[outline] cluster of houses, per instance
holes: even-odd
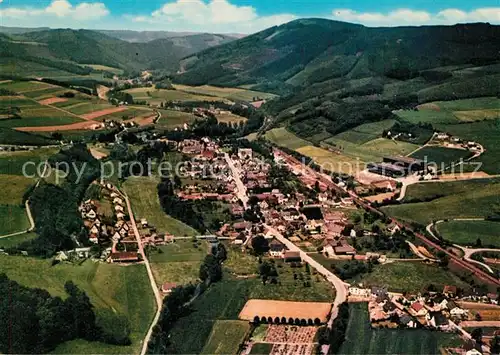
[[[449,134],[444,132],[437,132],[433,138],[436,143],[452,148],[464,149],[468,150],[473,153],[479,152],[482,150],[482,146],[478,143],[473,141],[464,141],[460,138]]]
[[[104,251],[103,253],[109,262],[132,262],[141,260],[138,254],[135,250],[137,249],[134,233],[128,220],[125,208],[125,202],[123,197],[112,184],[103,182],[100,186],[101,190],[102,198],[108,201],[111,205],[113,216],[109,216],[105,214],[101,207],[101,202],[90,199],[83,202],[79,208],[84,224],[88,228],[89,241],[95,245],[101,246]],[[129,249],[135,249],[134,251],[120,250],[119,245],[129,245]]]
[[[445,286],[442,292],[431,292],[424,295],[412,295],[388,292],[386,288],[378,287],[365,288],[353,286],[349,288],[349,302],[368,302],[371,323],[373,327],[382,326],[410,328],[425,327],[445,331],[454,331],[456,327],[455,323],[468,319],[469,315],[469,311],[459,306],[456,302],[456,296],[457,290],[455,286]]]

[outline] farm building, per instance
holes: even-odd
[[[402,177],[407,175],[407,170],[404,168],[393,164],[387,163],[370,163],[369,165],[368,163],[368,168],[369,172],[370,172],[391,177]]]
[[[278,318],[280,323],[290,322],[290,318],[294,322],[297,318],[299,321],[304,320],[308,323],[326,323],[332,307],[331,303],[321,302],[301,302],[283,301],[254,299],[250,299],[245,305],[239,315],[239,318],[248,321],[255,321],[257,316],[261,320],[269,321],[270,318],[272,323]]]
[[[401,156],[389,156],[383,158],[383,162],[395,165],[402,167],[409,173],[417,171],[421,171],[425,169],[425,165],[423,160],[409,157]]]

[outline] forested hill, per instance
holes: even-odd
[[[487,24],[469,24],[450,26],[401,27],[389,28],[370,28],[359,25],[321,19],[301,19],[280,26],[274,27],[236,41],[208,50],[185,59],[182,65],[187,72],[179,76],[178,81],[189,84],[203,84],[230,85],[284,83],[294,86],[306,85],[344,76],[355,78],[371,76],[384,76],[397,79],[407,79],[418,75],[419,71],[444,66],[466,64],[481,64],[490,63],[500,59],[500,27]]]
[[[160,38],[147,42],[133,43],[109,36],[100,32],[88,30],[54,29],[21,33],[6,33],[0,34],[0,54],[4,57],[8,57],[25,61],[31,61],[49,66],[59,67],[63,65],[80,64],[98,64],[130,71],[150,69],[162,69],[175,73],[179,67],[179,60],[184,57],[213,46],[229,42],[234,37],[205,34],[201,34],[169,38]]]

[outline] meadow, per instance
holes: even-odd
[[[294,133],[289,132],[286,128],[283,127],[279,128],[275,128],[265,132],[264,137],[271,142],[279,146],[282,146],[294,150],[310,145],[311,143],[298,137]]]
[[[66,107],[65,109],[77,115],[80,115],[105,109],[113,107],[114,106],[102,100],[94,100],[91,102],[82,102],[82,104],[74,105],[70,107]]]
[[[10,175],[0,174],[0,186],[4,186],[9,188],[5,188],[0,196],[0,205],[22,205],[23,203],[22,199],[25,192],[35,183],[34,179],[25,177],[21,175]]]
[[[429,123],[434,124],[438,123],[445,124],[453,124],[459,122],[453,113],[449,111],[438,111],[430,109],[421,109],[417,111],[411,110],[401,110],[395,111],[395,114],[403,120],[410,122],[415,124],[420,122],[425,123]]]
[[[357,144],[361,144],[366,143],[374,139],[381,137],[384,130],[389,130],[393,126],[396,121],[391,119],[388,119],[377,122],[364,124],[358,126],[354,128],[338,134],[333,137],[334,139],[339,140],[345,141]],[[329,140],[326,140],[326,143],[329,143]]]
[[[365,169],[365,164],[362,160],[329,151],[325,149],[310,145],[295,149],[300,153],[313,159],[315,163],[330,171],[354,175],[360,171]]]
[[[190,113],[180,111],[170,110],[161,110],[160,108],[161,117],[157,123],[156,127],[167,129],[171,129],[179,127],[183,127],[185,123],[189,124],[193,122],[199,118]]]
[[[155,250],[149,251],[149,258],[154,276],[159,287],[166,282],[171,282],[179,284],[195,283],[199,278],[199,269],[202,262],[208,251],[208,244],[204,241],[200,241],[196,243],[189,239],[187,240],[178,240],[173,243],[158,247],[156,251]]]
[[[233,101],[252,101],[266,99],[271,99],[276,97],[278,95],[241,88],[219,87],[207,85],[193,87],[184,85],[174,85],[175,88],[180,91],[201,95],[213,96],[227,99]]]
[[[201,354],[237,354],[239,349],[239,344],[241,344],[247,334],[250,330],[250,325],[247,321],[227,320],[217,320],[214,324],[210,335],[204,347],[201,352]]]
[[[162,102],[169,101],[221,101],[221,99],[217,97],[213,96],[201,95],[178,90],[156,89],[152,87],[147,87],[145,88],[135,88],[126,90],[124,91],[132,95],[135,101],[146,101],[153,105],[158,105]]]
[[[0,205],[0,235],[5,235],[17,232],[29,230],[30,224],[26,212],[24,208],[18,205]]]
[[[0,84],[0,88],[5,89],[7,89],[15,92],[22,93],[37,90],[38,90],[55,87],[52,85],[47,83],[34,81],[13,81],[6,83]]]
[[[0,174],[19,175],[23,175],[23,168],[24,164],[33,162],[36,166],[30,165],[26,165],[25,171],[27,175],[37,174],[37,169],[39,164],[58,152],[58,148],[39,148],[31,151],[4,152],[0,152]],[[40,168],[40,174],[44,168]]]
[[[370,327],[368,308],[366,303],[351,303],[349,306],[349,320],[346,332],[346,338],[338,352],[342,354],[434,354],[441,354],[441,348],[449,346],[457,346],[461,344],[460,339],[456,335],[448,333],[426,330],[374,329]]]
[[[12,128],[19,127],[33,127],[46,126],[65,125],[84,121],[70,113],[66,113],[48,106],[40,106],[21,107],[20,118],[16,119],[8,119],[0,120],[0,127]]]
[[[411,154],[411,157],[424,160],[429,164],[435,163],[440,170],[458,162],[462,159],[465,160],[473,155],[467,150],[461,149],[449,148],[437,146],[427,146]]]
[[[18,256],[10,256],[0,255],[0,261],[1,269],[12,279],[28,287],[46,289],[52,296],[67,297],[64,288],[64,283],[69,280],[73,281],[76,285],[86,292],[95,308],[98,325],[119,327],[125,318],[129,322],[132,345],[128,346],[116,346],[82,340],[70,341],[59,346],[53,353],[138,353],[140,344],[143,339],[155,312],[155,306],[154,297],[146,273],[145,265],[133,265],[125,266],[95,262],[88,260],[80,265],[65,263],[53,266],[49,260]]]
[[[32,240],[36,238],[37,237],[36,233],[32,232],[28,232],[23,234],[22,234],[4,238],[0,238],[0,248],[9,248],[14,247],[26,241]]]
[[[500,248],[500,223],[492,221],[449,221],[443,223],[437,224],[436,228],[439,234],[445,239],[453,243],[470,246],[475,246],[478,238],[480,239],[483,247],[490,247]]]
[[[129,177],[123,185],[123,189],[129,197],[137,221],[142,218],[146,218],[150,224],[155,226],[159,233],[169,233],[178,236],[193,236],[198,234],[197,231],[183,223],[165,214],[160,205],[157,190],[159,179],[152,177]]]

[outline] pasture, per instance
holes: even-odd
[[[189,239],[187,240],[179,240],[173,243],[159,247],[155,250],[149,251],[149,258],[156,283],[159,287],[166,282],[172,282],[178,284],[186,284],[192,282],[196,282],[198,279],[200,265],[208,252],[208,244],[204,241],[199,241],[195,243]]]
[[[76,285],[86,292],[95,308],[97,323],[112,329],[114,326],[118,331],[125,318],[129,322],[132,345],[128,346],[116,346],[82,340],[77,340],[61,344],[54,353],[138,353],[139,347],[153,317],[155,309],[154,297],[146,273],[145,265],[130,265],[126,267],[117,265],[94,262],[89,260],[80,265],[75,265],[67,263],[52,266],[50,260],[18,256],[10,256],[0,255],[0,265],[3,272],[12,279],[28,287],[46,289],[52,296],[67,297],[64,288],[64,283],[69,280],[73,281]]]
[[[37,146],[56,144],[57,142],[48,137],[43,136],[15,130],[7,128],[0,128],[0,144],[24,145]]]
[[[467,150],[463,149],[448,148],[439,146],[426,146],[410,155],[411,157],[424,160],[430,165],[437,164],[439,170],[443,170],[453,164],[458,163],[461,159],[465,160],[473,154]]]
[[[310,142],[303,139],[288,131],[285,127],[275,128],[268,131],[264,134],[264,138],[279,146],[282,146],[294,150],[310,145]]]
[[[89,102],[87,101],[80,104],[74,104],[70,107],[66,107],[65,109],[70,112],[77,115],[81,115],[93,112],[96,112],[105,109],[114,107],[114,106],[102,100],[97,100]]]
[[[434,354],[441,354],[441,347],[456,346],[461,344],[459,337],[453,334],[426,330],[376,329],[372,329],[370,325],[368,308],[366,303],[351,303],[349,306],[349,320],[346,332],[346,338],[338,352],[342,354]]]
[[[26,212],[24,208],[18,205],[0,205],[0,235],[5,235],[17,232],[29,230],[30,224]]]
[[[195,93],[191,93],[179,90],[156,89],[152,87],[147,87],[145,88],[136,88],[125,90],[125,91],[133,96],[134,101],[146,101],[153,105],[159,105],[161,102],[170,101],[226,101],[214,96],[200,95]]]
[[[152,177],[129,177],[123,185],[123,188],[129,197],[136,219],[146,218],[150,224],[155,226],[159,233],[169,233],[178,236],[193,236],[199,234],[194,229],[179,221],[165,214],[160,205],[157,190],[159,179]]]
[[[363,274],[362,276],[350,281],[361,282],[367,287],[372,286],[385,286],[390,290],[396,292],[408,292],[415,293],[423,291],[431,284],[435,286],[438,290],[443,288],[446,285],[454,285],[468,290],[470,286],[452,273],[439,267],[432,265],[428,265],[421,262],[408,262],[397,262],[386,264],[376,266],[371,273]]]
[[[247,120],[247,118],[240,116],[234,114],[229,112],[230,113],[225,113],[217,114],[216,117],[218,122],[223,123],[233,124],[245,123]]]
[[[103,71],[107,71],[116,74],[120,75],[123,74],[123,70],[118,68],[103,65],[95,64],[85,64],[82,66],[87,66],[92,68],[96,70]]]
[[[328,151],[328,150],[310,145],[296,149],[298,152],[313,159],[316,164],[329,171],[344,173],[350,175],[354,175],[360,171],[365,169],[365,163],[359,159],[354,158],[341,154]]]
[[[453,243],[469,246],[475,246],[478,238],[480,239],[483,247],[490,247],[500,248],[500,222],[488,221],[459,221],[455,220],[442,223],[436,225],[436,228],[439,234],[445,239]]]
[[[199,95],[213,96],[226,99],[233,101],[246,101],[248,102],[261,100],[266,99],[271,99],[276,97],[278,95],[241,88],[218,87],[214,86],[207,85],[192,87],[194,86],[178,85],[173,85],[176,90]]]
[[[429,123],[434,124],[438,123],[445,124],[450,124],[459,123],[458,119],[454,116],[452,112],[446,111],[438,111],[426,108],[427,109],[419,109],[418,111],[410,110],[400,110],[393,112],[403,120],[416,124],[419,123]]]
[[[22,205],[23,201],[22,202],[23,194],[35,183],[34,179],[25,177],[21,175],[10,175],[0,174],[0,186],[9,187],[2,190],[4,191],[0,195],[0,205]]]
[[[250,330],[250,322],[230,320],[217,320],[214,324],[210,335],[206,343],[201,352],[201,354],[237,354],[239,349],[239,344],[241,344],[247,334]]]
[[[52,107],[39,105],[40,106],[33,106],[21,107],[20,118],[16,118],[0,120],[0,127],[12,128],[21,127],[30,127],[51,126],[72,124],[73,123],[82,122],[83,120],[75,116],[70,113],[66,113]]]
[[[184,126],[184,124],[189,124],[193,122],[199,118],[190,113],[180,111],[170,110],[158,110],[161,114],[161,119],[157,122],[156,126],[160,128],[171,129]]]
[[[349,142],[357,144],[361,144],[366,143],[374,139],[381,137],[384,130],[389,130],[393,126],[396,121],[391,119],[381,121],[372,123],[363,124],[358,126],[354,128],[338,134],[333,137],[336,140],[340,140]],[[328,138],[325,143],[329,143]]]
[[[38,177],[43,172],[43,168],[40,163],[46,161],[51,156],[55,154],[58,150],[57,148],[39,148],[31,151],[1,152],[0,153],[0,174],[19,175],[24,175],[29,177],[34,174],[39,174],[32,177]],[[23,166],[25,167],[23,172]]]
[[[0,88],[6,89],[19,93],[21,93],[55,87],[52,85],[47,83],[35,81],[14,81],[6,83],[0,84]]]
[[[14,236],[4,238],[0,238],[0,248],[9,248],[14,247],[26,241],[32,240],[36,238],[37,237],[36,233],[32,232],[28,232],[26,233]]]

